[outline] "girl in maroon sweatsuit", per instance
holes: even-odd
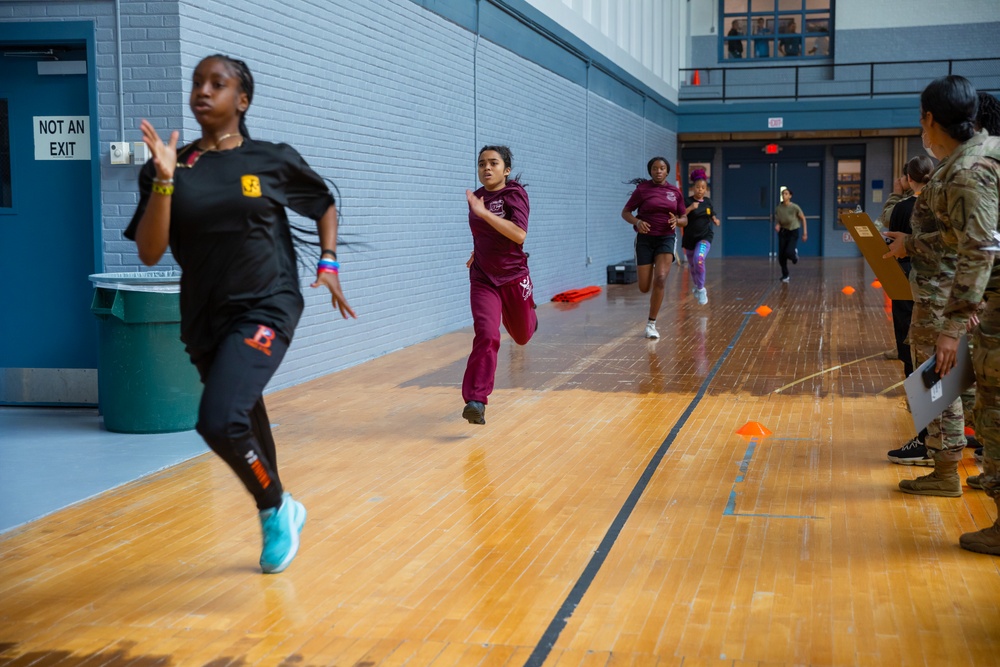
[[[501,322],[516,344],[525,345],[537,329],[537,320],[532,293],[533,289],[527,265],[527,254],[522,250],[528,227],[529,201],[523,186],[515,179],[508,179],[512,165],[512,154],[507,146],[484,146],[479,153],[478,175],[483,187],[475,191],[466,191],[470,211],[469,220],[474,246],[472,255],[467,263],[470,273],[470,300],[474,323],[474,339],[463,382],[464,418],[474,424],[485,424],[485,406],[493,389],[499,347]]]

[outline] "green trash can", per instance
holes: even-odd
[[[107,273],[90,275],[95,288],[91,309],[99,319],[98,400],[105,427],[108,431],[124,433],[163,433],[189,430],[195,427],[202,387],[197,371],[191,363],[180,339],[179,271],[152,271],[140,273]]]

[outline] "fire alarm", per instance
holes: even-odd
[[[109,151],[111,160],[111,164],[116,165],[130,164],[130,147],[128,142],[111,142]]]

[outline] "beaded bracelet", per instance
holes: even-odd
[[[321,259],[318,263],[317,268],[317,274],[322,273],[330,273],[339,274],[339,270],[340,266],[339,262],[325,259]]]

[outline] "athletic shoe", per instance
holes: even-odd
[[[645,338],[656,339],[660,337],[654,322],[647,322],[645,330]]]
[[[979,446],[981,447],[976,448],[974,452],[974,458],[977,463],[982,464],[984,458],[983,447]]]
[[[784,276],[781,278],[781,282],[784,283],[789,283],[790,279],[790,277],[788,276]]]
[[[696,294],[699,305],[704,305],[708,303],[706,287],[698,289]]]
[[[470,424],[477,424],[481,425],[485,424],[485,406],[482,402],[476,401],[468,401],[464,408],[462,415]]]
[[[969,448],[978,449],[982,446],[975,437],[974,435],[966,435],[966,447]]]
[[[262,531],[263,547],[260,559],[260,565],[264,573],[279,573],[286,569],[295,557],[300,546],[300,534],[306,520],[307,512],[303,505],[292,498],[291,494],[285,492],[282,497],[282,504],[278,507],[264,510],[259,513]]]
[[[894,463],[903,465],[932,466],[934,463],[933,459],[928,455],[925,444],[917,437],[914,437],[900,448],[887,453],[888,460]]]
[[[984,489],[983,481],[984,475],[980,474],[980,475],[971,476],[967,477],[966,483],[970,488],[982,490]]]

